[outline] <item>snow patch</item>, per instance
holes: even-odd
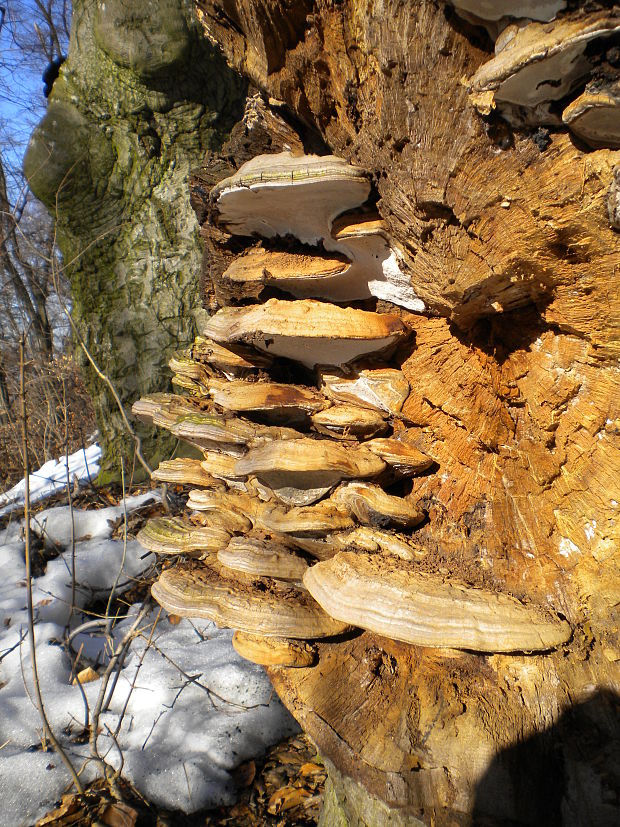
[[[69,472],[69,479],[72,486],[76,480],[80,483],[95,479],[99,472],[99,461],[101,457],[101,449],[96,443],[87,448],[78,450],[67,458],[63,457],[57,460],[51,460],[47,462],[39,469],[29,476],[30,498],[32,503],[65,489],[67,482],[67,467]],[[0,494],[0,516],[22,507],[24,503],[25,489],[25,480],[22,480],[7,492]]]
[[[236,794],[232,771],[242,762],[262,753],[270,746],[300,729],[277,698],[263,669],[241,658],[231,646],[232,630],[218,629],[212,622],[183,620],[176,626],[155,606],[140,623],[142,634],[131,643],[107,710],[100,719],[99,752],[113,767],[122,767],[122,775],[157,806],[187,812],[234,802]],[[86,784],[100,771],[77,736],[84,727],[85,707],[80,687],[72,685],[72,661],[65,643],[67,628],[81,631],[72,639],[73,652],[81,649],[96,664],[103,664],[137,618],[142,606],[134,603],[109,635],[102,622],[82,612],[96,600],[104,601],[116,581],[120,592],[129,588],[156,560],[135,541],[110,540],[110,520],[123,515],[123,505],[97,511],[74,511],[76,546],[67,549],[71,519],[68,507],[50,508],[38,515],[33,527],[66,549],[47,564],[45,573],[33,581],[37,660],[43,697],[50,723],[77,768],[86,762],[82,777]],[[41,723],[34,705],[27,625],[23,523],[14,522],[0,533],[0,752],[0,823],[5,827],[32,824],[55,805],[70,781],[57,754],[41,751]],[[95,707],[101,679],[82,685],[91,712]],[[152,493],[127,499],[127,510],[138,508],[154,497]],[[73,565],[75,569],[75,612],[71,615]]]

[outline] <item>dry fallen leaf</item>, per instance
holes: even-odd
[[[180,616],[173,614],[168,614],[167,618],[169,623],[172,625],[178,625],[180,622],[182,618]]]
[[[303,777],[310,775],[321,774],[325,774],[325,768],[316,764],[312,762],[309,762],[302,765],[298,773]]]
[[[293,808],[303,803],[311,794],[306,790],[290,787],[286,787],[275,792],[270,798],[268,806],[268,812],[273,815]]]
[[[93,682],[99,679],[100,675],[91,667],[89,666],[79,672],[72,682],[73,685],[77,685],[78,681],[82,684]]]
[[[135,809],[122,802],[114,802],[106,807],[101,817],[101,822],[109,827],[135,827],[138,813]]]
[[[36,822],[36,827],[68,827],[73,824],[77,824],[84,813],[83,805],[78,796],[71,794],[66,794],[62,799],[59,807],[46,815]]]

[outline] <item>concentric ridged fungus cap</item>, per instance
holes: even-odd
[[[389,426],[384,417],[380,412],[348,403],[341,403],[312,415],[311,419],[314,429],[320,433],[341,438],[370,438],[386,432]]]
[[[251,634],[299,639],[321,638],[341,633],[349,628],[348,624],[332,619],[321,608],[305,591],[288,585],[284,587],[268,579],[258,580],[254,583],[244,583],[220,576],[210,566],[192,570],[175,568],[166,570],[152,586],[153,597],[169,612],[184,617],[211,619],[219,626],[237,629]]]
[[[246,375],[259,369],[270,367],[272,360],[267,356],[248,349],[230,349],[202,336],[197,336],[191,348],[192,358],[216,369],[229,378]]]
[[[257,517],[257,524],[264,530],[297,537],[320,537],[334,531],[339,531],[352,528],[353,521],[348,511],[338,506],[329,499],[313,505],[297,507],[287,509],[278,504],[266,503],[260,511]]]
[[[304,574],[304,582],[310,593],[331,616],[396,640],[423,646],[491,652],[537,651],[555,648],[571,637],[570,625],[538,607],[522,604],[513,597],[444,581],[440,576],[417,572],[410,564],[390,558],[349,552],[341,552],[329,560],[315,564]]]
[[[397,316],[339,307],[335,305],[311,300],[289,301],[272,299],[263,304],[234,308],[228,307],[218,311],[207,324],[207,332],[216,342],[240,342],[249,344],[265,352],[297,361],[310,368],[318,364],[343,365],[353,361],[366,354],[384,351],[406,338],[409,331]]]
[[[162,482],[169,483],[197,485],[210,488],[222,488],[222,484],[211,475],[205,471],[200,460],[187,458],[174,458],[176,459],[162,461],[159,466],[152,474],[152,479]]]
[[[227,410],[239,413],[260,413],[280,421],[309,415],[319,411],[330,404],[319,391],[290,384],[271,382],[252,382],[239,379],[228,382],[214,390],[211,395],[214,403]]]
[[[219,224],[234,235],[260,235],[267,238],[292,235],[307,244],[316,244],[329,233],[333,219],[341,213],[363,204],[371,191],[366,172],[335,156],[294,156],[288,152],[258,156],[243,164],[234,175],[218,183],[210,194],[219,212]]]
[[[418,474],[429,468],[433,464],[433,460],[413,446],[401,440],[392,438],[377,438],[364,443],[364,447],[374,453],[387,463],[391,468],[403,476]]]
[[[301,581],[303,575],[308,567],[307,562],[301,557],[293,552],[290,547],[271,539],[255,537],[233,537],[226,547],[218,551],[218,560],[229,569],[241,571],[247,574],[269,577],[281,580]]]
[[[192,551],[201,551],[209,553],[216,552],[227,545],[230,539],[230,532],[220,527],[206,527],[194,525],[178,517],[158,517],[147,522],[137,535],[137,540],[150,551],[161,554],[177,554],[188,553]]]
[[[385,462],[362,446],[347,446],[328,440],[303,438],[288,442],[271,442],[252,449],[236,463],[235,470],[237,474],[254,475],[287,502],[286,489],[299,489],[303,491],[328,490],[343,479],[374,477],[385,469]]]

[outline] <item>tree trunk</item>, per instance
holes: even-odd
[[[495,112],[483,119],[468,99],[467,81],[492,55],[493,44],[483,27],[464,22],[449,5],[440,2],[289,0],[198,0],[199,17],[209,37],[218,41],[229,63],[318,134],[331,152],[371,171],[378,205],[425,312],[400,314],[415,331],[415,345],[401,366],[413,389],[403,409],[414,444],[434,459],[436,469],[413,480],[413,491],[429,518],[414,536],[427,552],[437,578],[481,586],[555,609],[567,619],[574,631],[568,644],[544,654],[484,654],[407,645],[369,632],[319,645],[317,667],[269,669],[278,693],[334,769],[322,825],[503,824],[611,824],[619,821],[618,695],[620,680],[617,484],[620,472],[618,354],[620,235],[610,226],[606,200],[620,152],[603,148],[591,151],[560,126],[550,132],[513,128]]]
[[[139,394],[159,388],[171,352],[191,342],[196,332],[201,252],[196,221],[189,202],[187,182],[191,166],[197,164],[207,150],[219,147],[242,110],[245,86],[201,35],[188,0],[168,0],[138,8],[133,1],[74,1],[70,50],[49,97],[47,113],[33,134],[23,166],[31,187],[56,219],[57,237],[72,288],[73,314],[81,335],[99,368],[111,379],[127,409]],[[79,348],[94,403],[104,455],[100,480],[119,479],[121,455],[131,468],[133,446],[111,393],[89,367]],[[144,455],[154,464],[172,451],[174,440],[140,427]]]

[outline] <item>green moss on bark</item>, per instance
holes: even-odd
[[[138,8],[133,0],[75,0],[69,54],[51,93],[47,113],[33,133],[23,167],[34,192],[56,217],[58,239],[73,291],[73,317],[99,368],[111,378],[127,410],[139,395],[161,389],[171,351],[188,344],[195,334],[195,313],[200,309],[199,286],[201,251],[197,223],[189,201],[188,174],[208,150],[217,150],[241,115],[245,86],[201,34],[188,0],[147,0]],[[121,457],[132,463],[134,443],[128,438],[110,392],[87,366],[87,376],[95,407],[104,450],[101,479],[118,478]],[[171,439],[140,427],[145,455],[152,464],[173,450]]]

